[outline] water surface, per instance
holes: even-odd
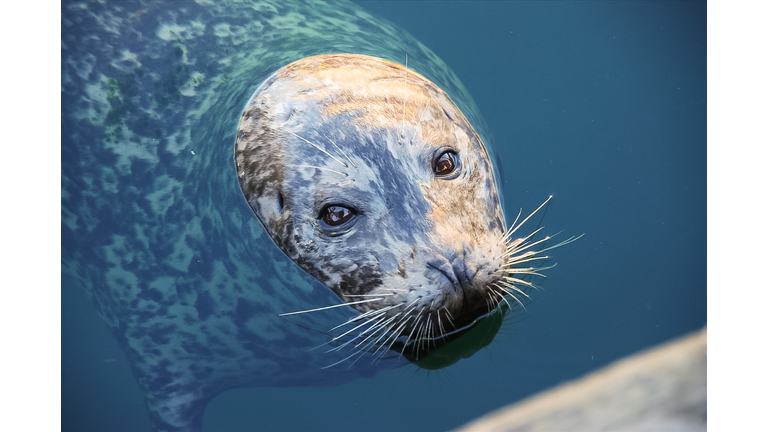
[[[434,431],[450,429],[492,410],[588,372],[624,356],[702,327],[706,321],[706,2],[502,2],[359,2],[368,10],[398,24],[438,54],[460,77],[484,115],[502,160],[506,213],[514,215],[520,207],[531,211],[551,194],[555,196],[544,221],[548,234],[563,230],[562,237],[585,232],[585,238],[553,253],[557,262],[526,311],[505,325],[492,346],[446,370],[430,373],[411,368],[382,372],[375,378],[330,388],[264,388],[232,390],[211,401],[205,414],[204,430]],[[140,394],[124,357],[83,294],[71,288],[65,278],[62,291],[62,429],[66,431],[136,431],[150,428]]]

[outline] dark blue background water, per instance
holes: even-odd
[[[204,423],[205,430],[447,430],[487,412],[600,367],[622,357],[706,325],[706,2],[487,2],[360,2],[366,9],[398,24],[438,54],[459,76],[474,98],[493,133],[493,142],[501,157],[507,215],[536,208],[550,194],[555,196],[544,221],[547,233],[563,230],[562,238],[584,232],[586,237],[552,253],[558,262],[525,312],[505,326],[490,348],[446,370],[429,373],[409,368],[385,372],[373,379],[331,388],[230,390],[208,406]],[[62,280],[62,426],[63,430],[122,431],[145,430],[149,427],[139,390],[124,358],[84,295]]]

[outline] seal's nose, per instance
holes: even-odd
[[[428,273],[434,273],[436,272],[442,274],[443,278],[448,280],[454,292],[458,292],[462,289],[454,270],[452,263],[448,259],[441,255],[437,255],[426,263]]]
[[[458,282],[465,294],[466,294],[474,288],[474,282],[476,274],[477,273],[473,262],[467,259],[471,257],[471,250],[465,245],[461,250],[455,253],[451,258],[451,266],[454,274]]]
[[[427,267],[437,271],[449,280],[455,292],[459,293],[466,297],[476,290],[480,288],[477,284],[484,285],[482,281],[476,280],[479,269],[484,265],[477,261],[470,247],[463,243],[460,248],[456,249],[453,248],[438,255],[427,263]]]

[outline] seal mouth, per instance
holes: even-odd
[[[435,269],[447,280],[451,282],[455,294],[446,296],[447,303],[412,316],[408,320],[410,324],[400,331],[400,337],[388,348],[401,354],[412,363],[418,363],[442,348],[452,344],[474,328],[480,322],[499,311],[500,303],[495,301],[488,286],[474,287],[468,278],[462,283],[463,275],[456,271],[456,261],[452,266],[446,259],[444,263],[433,261],[428,263],[428,267]]]
[[[461,313],[453,317],[453,323],[456,328],[456,330],[445,334],[447,336],[456,333],[460,333],[469,329],[480,320],[493,313],[498,307],[491,307],[486,303],[480,304],[482,303],[477,302],[470,308],[461,310]]]
[[[401,354],[412,363],[418,363],[444,347],[452,344],[474,328],[480,322],[497,311],[499,303],[494,301],[490,288],[484,282],[481,287],[475,277],[478,271],[471,271],[466,262],[466,253],[452,251],[448,254],[438,254],[426,263],[427,272],[433,274],[432,278],[437,278],[436,283],[443,293],[442,305],[431,305],[429,310],[410,317],[408,325],[400,331],[400,337],[388,348]]]
[[[467,358],[491,342],[500,328],[500,324],[506,312],[502,304],[490,310],[486,305],[479,305],[471,309],[466,310],[452,319],[455,329],[436,336],[427,335],[414,339],[399,340],[392,344],[390,349],[398,352],[413,364],[426,369],[439,369],[457,362],[462,358]],[[477,334],[469,336],[470,333],[481,333],[479,338]]]

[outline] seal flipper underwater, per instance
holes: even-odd
[[[199,2],[87,2],[62,5],[62,272],[79,283],[92,298],[102,318],[121,346],[144,393],[155,430],[198,430],[206,401],[228,388],[248,386],[305,386],[334,384],[372,375],[379,369],[405,364],[395,350],[388,361],[356,361],[348,367],[322,369],[346,357],[348,352],[309,351],[329,340],[324,331],[372,311],[358,304],[358,313],[345,307],[306,316],[311,325],[295,325],[278,314],[340,303],[331,290],[298,267],[303,263],[312,268],[312,256],[293,254],[298,266],[273,242],[274,235],[261,225],[244,199],[232,161],[232,147],[247,100],[269,75],[296,60],[335,52],[354,52],[400,63],[408,52],[410,66],[451,94],[445,115],[467,117],[460,129],[484,135],[476,107],[455,76],[433,53],[404,32],[348,3],[263,2],[259,3]],[[442,262],[432,261],[427,279],[440,279],[445,289],[463,288],[464,279],[456,278],[455,257]],[[404,321],[400,334],[409,329],[408,338],[388,344],[411,360],[419,357],[418,350],[406,350],[410,339],[434,340],[436,335]],[[461,161],[442,154],[436,155],[443,170]],[[394,267],[406,275],[416,267]],[[373,345],[374,360],[384,352]],[[336,215],[345,218],[344,209],[336,209]],[[384,266],[382,277],[393,268]]]

